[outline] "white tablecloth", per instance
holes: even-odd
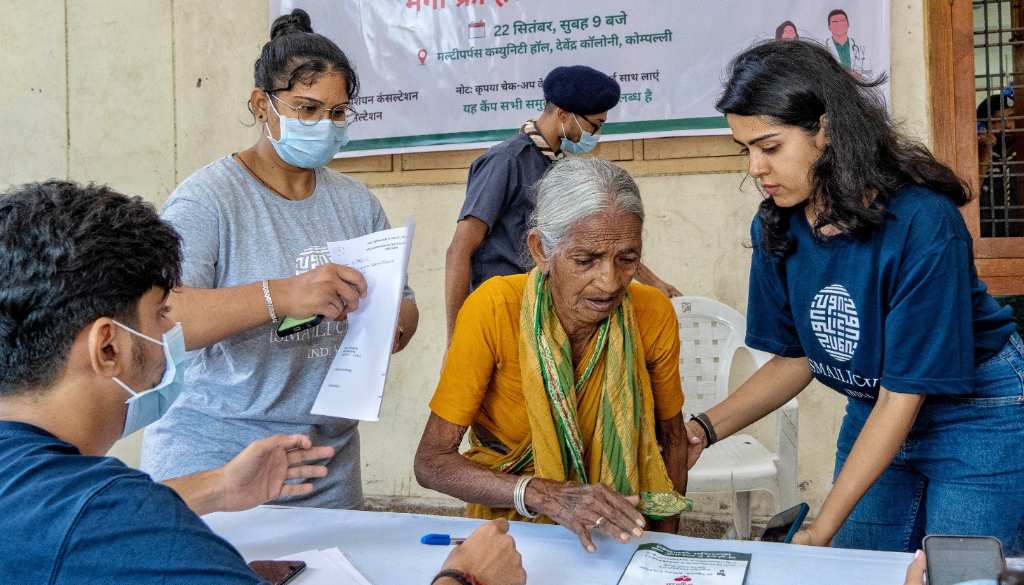
[[[337,546],[374,585],[428,584],[449,552],[449,547],[421,545],[418,540],[425,533],[449,533],[454,537],[467,536],[480,521],[436,516],[265,506],[244,512],[210,514],[204,518],[211,528],[236,546],[247,560],[273,559],[305,550]],[[640,542],[658,542],[675,549],[746,552],[753,554],[747,585],[902,585],[906,567],[912,559],[910,554],[861,551],[742,541],[710,540],[648,532]],[[574,534],[558,526],[513,523],[511,531],[522,554],[530,585],[557,585],[562,584],[615,585],[637,544],[622,545],[603,537],[597,541],[597,553],[586,554]]]

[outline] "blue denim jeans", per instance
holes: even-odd
[[[1007,555],[1019,555],[1024,547],[1024,344],[1015,333],[1000,352],[976,367],[975,393],[969,396],[927,398],[906,441],[882,476],[871,486],[832,541],[835,547],[912,552],[920,548],[925,534],[987,535],[999,538]],[[840,471],[873,406],[871,402],[850,399],[838,438],[835,477]]]

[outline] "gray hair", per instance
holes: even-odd
[[[555,163],[537,183],[536,206],[529,225],[539,235],[544,253],[548,256],[561,245],[565,237],[578,222],[592,215],[616,208],[636,215],[643,221],[644,211],[638,187],[633,179],[624,169],[607,161],[591,158],[574,158]]]

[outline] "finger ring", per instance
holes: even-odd
[[[598,528],[605,522],[605,518],[601,515],[596,521],[594,527]]]

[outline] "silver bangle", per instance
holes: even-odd
[[[531,513],[525,503],[525,492],[528,485],[534,476],[522,476],[516,483],[513,494],[513,502],[517,513],[522,516],[528,519],[536,519],[540,514]]]
[[[272,323],[277,325],[278,320],[272,299],[269,286],[269,281],[264,279],[261,283],[263,294],[266,306]]]

